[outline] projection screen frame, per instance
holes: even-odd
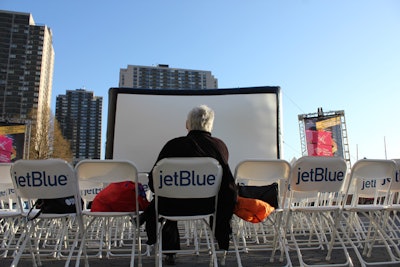
[[[115,136],[115,127],[117,112],[117,108],[118,98],[124,95],[145,95],[168,96],[210,96],[237,95],[260,94],[271,94],[275,95],[276,107],[275,113],[276,133],[276,153],[275,158],[280,159],[282,158],[282,149],[283,145],[282,134],[282,108],[280,87],[276,86],[262,86],[258,87],[245,87],[239,88],[217,89],[189,90],[154,89],[124,88],[126,87],[114,87],[109,89],[107,132],[106,137],[106,146],[105,159],[113,159],[115,155],[114,151],[116,140],[114,140]],[[219,114],[217,112],[216,117],[218,118]],[[235,168],[235,166],[231,166],[231,168]]]

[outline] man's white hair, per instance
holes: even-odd
[[[187,118],[187,122],[186,122],[188,130],[200,130],[204,131],[211,132],[213,128],[214,118],[214,111],[206,105],[199,105],[201,106],[194,107],[188,114]]]

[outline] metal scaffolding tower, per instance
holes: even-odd
[[[298,115],[301,146],[301,151],[303,156],[308,155],[307,141],[306,134],[306,122],[313,121],[322,121],[336,118],[340,120],[341,138],[340,142],[341,146],[340,148],[344,158],[349,168],[351,168],[351,164],[349,148],[348,139],[347,128],[345,118],[345,114],[343,110],[336,111],[332,111],[324,112],[321,107],[317,109],[319,110],[315,113],[304,114]]]

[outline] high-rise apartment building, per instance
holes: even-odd
[[[36,25],[31,14],[27,13],[15,12],[0,10],[0,121],[23,121],[31,119],[40,129],[41,125],[41,118],[42,114],[49,114],[45,110],[50,110],[54,62],[54,51],[52,41],[52,34],[51,29],[44,25]]]
[[[169,68],[169,65],[160,64],[155,67],[153,66],[148,66],[128,65],[126,69],[120,69],[119,87],[139,88],[148,89],[214,89],[218,88],[218,80],[212,75],[211,71],[196,70],[173,68]]]
[[[98,96],[94,96],[94,92],[83,89],[79,89],[75,90],[67,90],[65,95],[58,95],[56,98],[56,118],[60,124],[62,133],[65,138],[70,141],[72,153],[73,153],[73,162],[75,163],[83,159],[100,159],[101,153],[101,137],[102,115],[102,97]]]

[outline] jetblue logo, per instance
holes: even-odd
[[[213,185],[215,184],[216,176],[213,174],[196,174],[194,170],[190,171],[182,170],[180,172],[175,172],[171,175],[163,175],[162,171],[160,171],[159,178],[159,189],[170,186],[202,186]]]
[[[297,180],[296,184],[300,184],[302,182],[339,182],[344,180],[345,173],[342,171],[336,171],[328,170],[328,168],[319,168],[311,169],[307,171],[302,171],[300,167],[299,169],[298,167]]]
[[[12,194],[14,194],[14,189],[12,188],[8,188],[2,191],[0,191],[0,197],[6,197]]]
[[[81,195],[83,196],[92,195],[96,195],[103,189],[101,188],[93,188],[91,189],[87,189],[81,190]]]
[[[14,178],[16,183],[18,187],[39,187],[43,186],[48,187],[59,186],[63,186],[67,185],[68,181],[67,176],[62,174],[60,175],[56,174],[52,175],[47,175],[45,171],[42,172],[38,171],[32,171],[31,173],[27,173],[26,176],[17,176],[15,172],[14,173]]]
[[[362,181],[361,190],[365,190],[371,188],[376,188],[377,186],[377,180],[373,179],[371,180],[364,180]],[[385,186],[389,184],[387,183],[390,183],[391,178],[384,178],[380,183],[381,186]],[[397,181],[397,176],[396,178],[396,183]]]

